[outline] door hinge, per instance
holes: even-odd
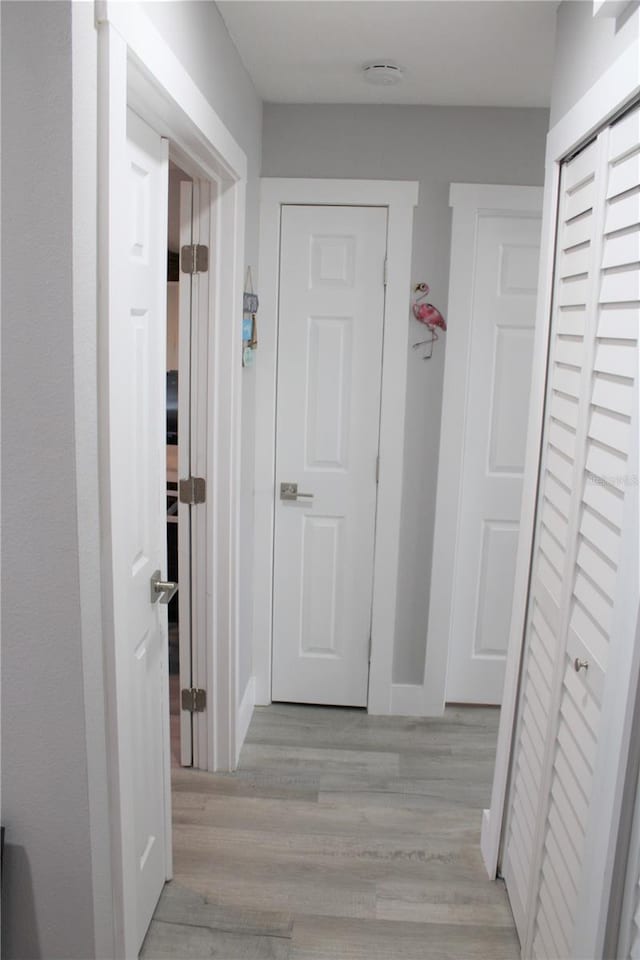
[[[371,663],[372,643],[372,633],[370,632],[369,640],[368,653],[368,660],[369,664]]]
[[[204,503],[206,498],[206,482],[204,478],[189,476],[188,478],[179,480],[179,499],[181,503],[192,505]]]
[[[375,480],[377,486],[379,484],[380,466],[380,458],[379,453],[376,458],[375,475]]]
[[[388,259],[386,256],[384,260],[383,273],[383,285],[385,288],[388,284]]]
[[[206,708],[206,690],[197,688],[187,688],[181,690],[181,706],[183,711],[187,711],[192,713],[199,712],[204,712]]]
[[[206,245],[198,244],[190,244],[182,247],[181,254],[181,269],[183,273],[190,274],[203,273],[208,271],[209,249]]]

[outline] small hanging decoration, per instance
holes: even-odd
[[[243,368],[253,365],[254,353],[258,345],[256,316],[259,304],[258,297],[254,292],[252,278],[251,267],[248,265],[243,300],[243,316],[242,329],[243,351],[242,358]]]
[[[433,352],[433,343],[438,340],[437,327],[446,332],[447,327],[445,319],[437,308],[430,303],[426,302],[426,298],[429,292],[429,285],[425,282],[420,282],[414,286],[415,299],[412,308],[414,318],[427,326],[431,334],[429,338],[413,344],[414,349],[423,346],[428,346],[429,350],[423,356],[424,360],[431,359]]]

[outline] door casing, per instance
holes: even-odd
[[[117,727],[115,706],[119,693],[113,659],[114,636],[113,587],[108,574],[111,550],[108,447],[109,423],[105,377],[110,319],[118,278],[112,274],[109,253],[109,196],[121,188],[117,175],[126,146],[126,113],[129,106],[172,144],[171,156],[188,174],[211,183],[216,201],[210,232],[210,270],[215,278],[216,296],[202,305],[202,317],[209,330],[206,370],[209,395],[207,428],[200,425],[197,433],[216,437],[205,451],[208,488],[216,494],[208,502],[205,529],[206,570],[214,572],[205,583],[205,567],[193,571],[194,587],[206,600],[201,609],[205,624],[200,634],[199,657],[209,706],[202,722],[202,766],[209,769],[232,769],[236,756],[238,600],[239,472],[241,395],[239,365],[241,325],[221,322],[224,317],[241,316],[247,162],[245,155],[138,4],[102,3],[96,5],[98,29],[99,234],[98,275],[100,290],[98,360],[99,425],[103,567],[101,590],[106,716],[106,743],[88,733],[88,751],[105,752],[109,786],[108,805],[109,862],[112,881],[113,946],[105,950],[105,956],[133,957],[135,952],[131,909],[123,893],[124,861],[121,843],[121,751],[126,749],[126,737]],[[96,833],[95,848],[103,858],[103,836]],[[219,242],[221,235],[235,237],[232,245]],[[167,846],[171,844],[171,823],[166,830]]]
[[[388,207],[387,262],[380,424],[380,459],[373,583],[372,638],[368,701],[369,713],[388,714],[393,712],[392,670],[396,612],[404,447],[404,430],[409,333],[408,313],[410,300],[413,212],[418,200],[418,183],[409,181],[369,181],[265,178],[261,182],[260,235],[260,355],[256,370],[256,434],[255,467],[253,656],[256,704],[271,703],[271,668],[273,593],[273,544],[274,530],[277,332],[281,206],[286,204]]]

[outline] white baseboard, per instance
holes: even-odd
[[[246,736],[253,714],[255,703],[255,677],[251,676],[248,681],[245,690],[238,708],[237,722],[236,759],[236,764],[238,763],[240,752]]]
[[[424,705],[424,688],[422,684],[392,684],[391,689],[391,708],[390,712],[392,715],[407,716],[422,716],[425,714]]]

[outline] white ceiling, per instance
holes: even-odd
[[[549,102],[557,1],[553,0],[229,0],[217,4],[260,97],[271,102],[320,103],[388,103],[487,106],[547,106]],[[362,63],[379,59],[395,61],[407,70],[401,85],[383,88],[366,84],[359,73]]]

